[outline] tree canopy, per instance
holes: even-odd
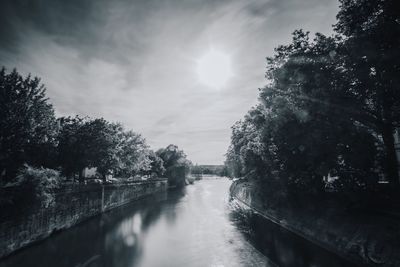
[[[185,176],[190,167],[190,163],[183,151],[172,145],[157,152],[152,151],[144,138],[139,134],[131,130],[127,130],[119,123],[110,122],[102,118],[94,118],[76,116],[62,117],[56,119],[53,108],[46,96],[46,90],[39,78],[33,78],[29,75],[24,79],[15,69],[8,74],[3,67],[0,72],[0,109],[2,116],[0,116],[0,174],[2,183],[15,182],[19,169],[22,173],[27,169],[32,170],[26,164],[36,166],[39,174],[42,167],[60,168],[62,174],[69,178],[73,178],[77,175],[82,183],[85,179],[83,169],[94,167],[104,180],[111,174],[115,177],[126,178],[142,175],[162,177],[168,169],[170,176],[173,170],[182,169]]]
[[[323,189],[329,177],[335,177],[337,189],[364,189],[376,184],[377,179],[383,174],[394,187],[398,187],[399,179],[393,136],[395,128],[399,126],[400,97],[398,88],[400,73],[398,48],[400,44],[399,26],[400,13],[395,6],[394,1],[358,1],[342,0],[335,29],[336,35],[330,37],[317,33],[314,39],[310,40],[309,33],[302,30],[294,30],[292,42],[287,45],[282,45],[275,49],[275,55],[267,59],[267,85],[260,90],[259,104],[250,110],[246,116],[232,127],[231,145],[228,150],[226,163],[231,175],[261,177],[278,180],[289,187],[316,192]]]
[[[177,145],[170,144],[166,148],[162,148],[156,151],[157,156],[162,159],[163,163],[163,167],[165,168],[165,172],[168,179],[171,184],[179,186],[183,185],[185,177],[189,172],[192,164],[190,160],[188,160],[186,155],[183,150],[180,150]]]
[[[15,177],[18,169],[25,163],[36,165],[50,165],[52,152],[50,151],[55,144],[55,139],[57,127],[54,111],[45,94],[46,90],[39,78],[33,78],[29,75],[24,78],[15,69],[8,74],[4,66],[0,71],[0,153],[0,175],[2,181],[7,181]]]

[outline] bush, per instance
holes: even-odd
[[[55,193],[56,189],[60,187],[61,181],[62,179],[59,171],[51,169],[43,168],[36,168],[26,165],[18,173],[15,183],[11,184],[11,186],[15,186],[21,194],[15,202],[21,203],[27,201],[33,201],[40,204],[40,207],[47,208],[55,204]]]

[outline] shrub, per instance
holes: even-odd
[[[34,201],[35,202],[40,203],[40,206],[46,208],[51,206],[55,204],[55,193],[56,189],[60,187],[61,179],[60,172],[56,170],[44,168],[36,168],[26,165],[17,173],[16,182],[11,185],[16,186],[22,194],[21,193],[20,199],[16,200],[16,202]]]

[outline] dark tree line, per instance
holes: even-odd
[[[208,175],[225,176],[227,175],[226,171],[227,171],[225,166],[223,165],[199,165],[195,164],[197,165],[192,166],[191,170],[191,174],[196,175]]]
[[[55,173],[50,170],[38,171],[31,167],[57,169],[69,180],[77,178],[80,182],[84,181],[83,171],[85,168],[96,167],[101,178],[105,180],[108,175],[125,178],[143,175],[162,177],[175,167],[184,167],[185,173],[191,164],[182,150],[173,145],[155,152],[150,149],[142,135],[126,129],[119,123],[109,122],[102,118],[94,119],[86,117],[66,117],[56,118],[54,111],[45,94],[45,88],[38,78],[33,78],[29,75],[25,79],[15,69],[8,74],[3,66],[0,72],[0,185],[23,180],[21,172],[29,176],[37,175],[46,179]]]
[[[389,181],[392,188],[399,188],[399,175],[394,140],[395,129],[400,126],[400,5],[393,0],[340,0],[340,9],[334,29],[336,35],[328,36],[317,33],[314,39],[310,40],[309,33],[302,30],[295,30],[291,44],[275,48],[275,55],[267,59],[267,69],[266,76],[268,83],[264,88],[260,89],[259,104],[250,110],[244,118],[232,127],[231,144],[227,154],[226,165],[233,176],[263,177],[264,181],[276,181],[290,188],[316,192],[323,191],[328,177],[335,177],[335,190],[356,190],[370,188],[376,186],[378,178],[384,178]]]

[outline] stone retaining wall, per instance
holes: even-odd
[[[26,207],[20,216],[13,216],[4,220],[0,221],[0,258],[6,256],[15,251],[34,242],[41,240],[47,237],[55,231],[68,228],[93,216],[122,205],[154,193],[167,190],[167,179],[156,179],[158,180],[144,181],[127,184],[93,185],[81,185],[67,186],[59,190],[56,196],[56,202],[53,207],[45,209],[40,209],[32,205],[32,207]]]
[[[262,216],[267,219],[315,244],[324,248],[354,263],[355,266],[386,266],[391,267],[400,266],[400,248],[399,244],[400,232],[397,220],[364,214],[354,214],[341,210],[336,210],[327,208],[324,212],[311,212],[305,208],[299,207],[295,209],[291,209],[287,207],[268,204],[272,197],[266,196],[262,196],[255,183],[250,181],[238,180],[233,183],[230,189],[231,196]]]

